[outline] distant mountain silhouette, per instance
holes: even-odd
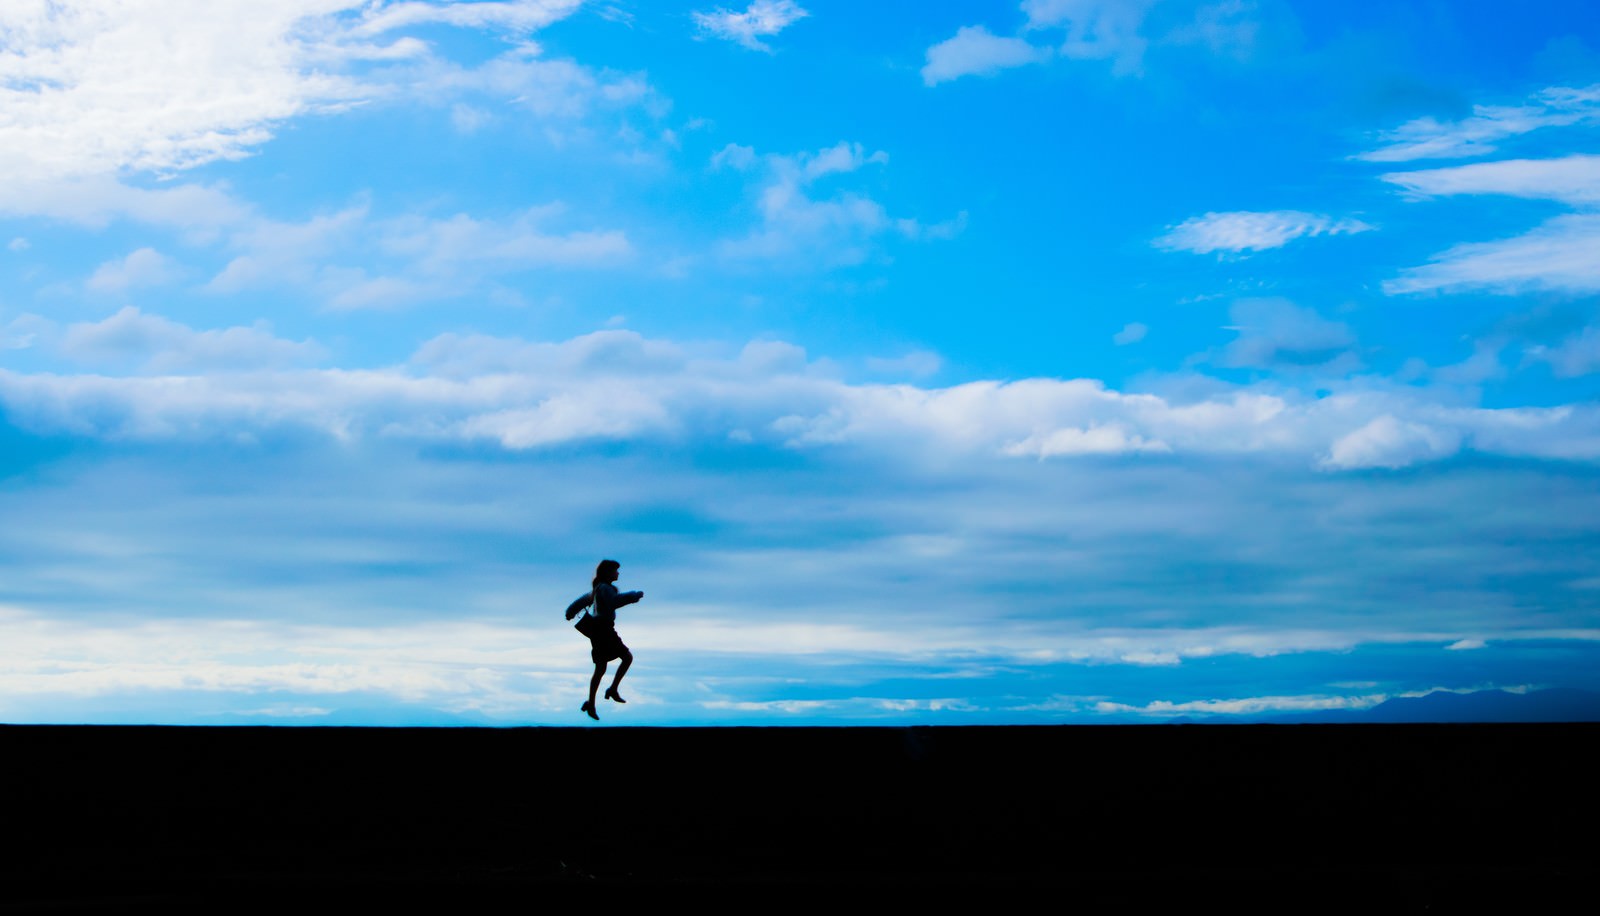
[[[1462,694],[1439,691],[1422,696],[1393,698],[1366,710],[1332,710],[1272,717],[1270,721],[1284,723],[1393,723],[1600,722],[1600,693],[1568,688],[1554,688],[1515,694],[1504,690],[1487,690]]]

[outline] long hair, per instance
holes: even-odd
[[[603,574],[608,570],[620,569],[620,562],[609,559],[604,559],[597,565],[595,575],[592,581],[592,588],[597,586],[601,583]]]

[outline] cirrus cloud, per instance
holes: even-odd
[[[1155,247],[1199,253],[1239,253],[1268,250],[1282,247],[1297,239],[1325,235],[1343,235],[1371,231],[1374,227],[1362,221],[1291,210],[1260,212],[1243,211],[1211,212],[1185,220],[1154,241]]]

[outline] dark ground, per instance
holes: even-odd
[[[1232,912],[1566,912],[1590,912],[1600,844],[1595,743],[1600,725],[1483,725],[1086,726],[961,728],[443,729],[0,727],[5,833],[15,851],[0,863],[0,910],[227,911],[248,904],[314,909],[404,902],[471,911],[678,897],[700,905],[724,899],[756,912],[799,901],[1000,904],[1045,893],[1055,908],[1097,913],[1192,909],[1209,900]]]

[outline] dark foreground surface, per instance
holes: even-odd
[[[1214,902],[1234,912],[1588,912],[1600,849],[1594,725],[1327,725],[814,729],[395,729],[0,727],[5,836],[16,850],[0,864],[0,909],[219,911],[252,904],[315,910],[410,901],[437,908],[497,909],[676,898],[703,903],[720,898],[758,912],[801,900],[923,902],[1037,900],[1080,912],[1137,912]]]

